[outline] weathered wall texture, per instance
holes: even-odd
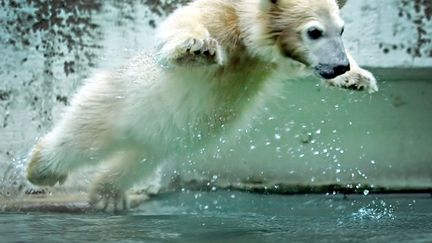
[[[105,1],[101,0],[50,1],[44,0],[0,0],[0,168],[0,172],[9,171],[2,180],[8,180],[17,176],[15,168],[23,163],[22,159],[36,139],[50,129],[52,125],[58,118],[63,108],[68,105],[72,94],[87,76],[97,68],[105,68],[118,66],[128,57],[151,47],[154,29],[165,16],[179,5],[188,1],[150,0]],[[432,25],[431,14],[432,4],[430,0],[367,0],[357,1],[351,0],[343,11],[347,25],[345,38],[348,47],[363,65],[381,67],[432,67],[432,46],[431,41]]]
[[[345,37],[347,46],[362,65],[380,67],[410,67],[415,66],[432,67],[432,0],[363,0],[361,1],[349,1],[342,12],[347,25]]]

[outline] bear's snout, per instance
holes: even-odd
[[[349,71],[350,71],[350,64],[349,62],[347,63],[337,65],[327,64],[320,64],[315,68],[319,75],[325,79],[332,79],[337,77]]]

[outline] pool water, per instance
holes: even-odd
[[[430,194],[369,195],[298,195],[292,196],[255,194],[242,192],[224,191],[206,192],[186,191],[159,195],[127,213],[116,214],[97,212],[78,213],[40,212],[3,212],[0,216],[0,242],[54,242],[58,241],[77,242],[93,241],[116,242],[286,242],[432,242],[432,199]]]

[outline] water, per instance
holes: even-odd
[[[282,242],[432,242],[432,198],[427,194],[406,195],[351,195],[345,198],[341,195],[305,195],[291,196],[256,194],[227,191],[205,192],[188,191],[161,195],[124,214],[117,215],[99,212],[85,213],[66,213],[38,212],[24,213],[5,212],[0,215],[0,242],[42,241],[47,242],[63,241],[70,242],[99,241],[112,242]]]

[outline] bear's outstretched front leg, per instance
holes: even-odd
[[[223,65],[223,50],[217,40],[212,37],[207,29],[202,23],[200,14],[197,10],[190,6],[182,9],[173,14],[158,28],[157,39],[158,53],[160,62],[165,65],[184,66],[196,66],[216,64]]]
[[[350,62],[350,70],[344,74],[337,77],[334,79],[324,81],[329,84],[329,85],[348,89],[357,90],[367,90],[370,94],[378,91],[377,81],[373,74],[366,70],[361,68],[352,57],[348,52],[347,54],[348,58]]]

